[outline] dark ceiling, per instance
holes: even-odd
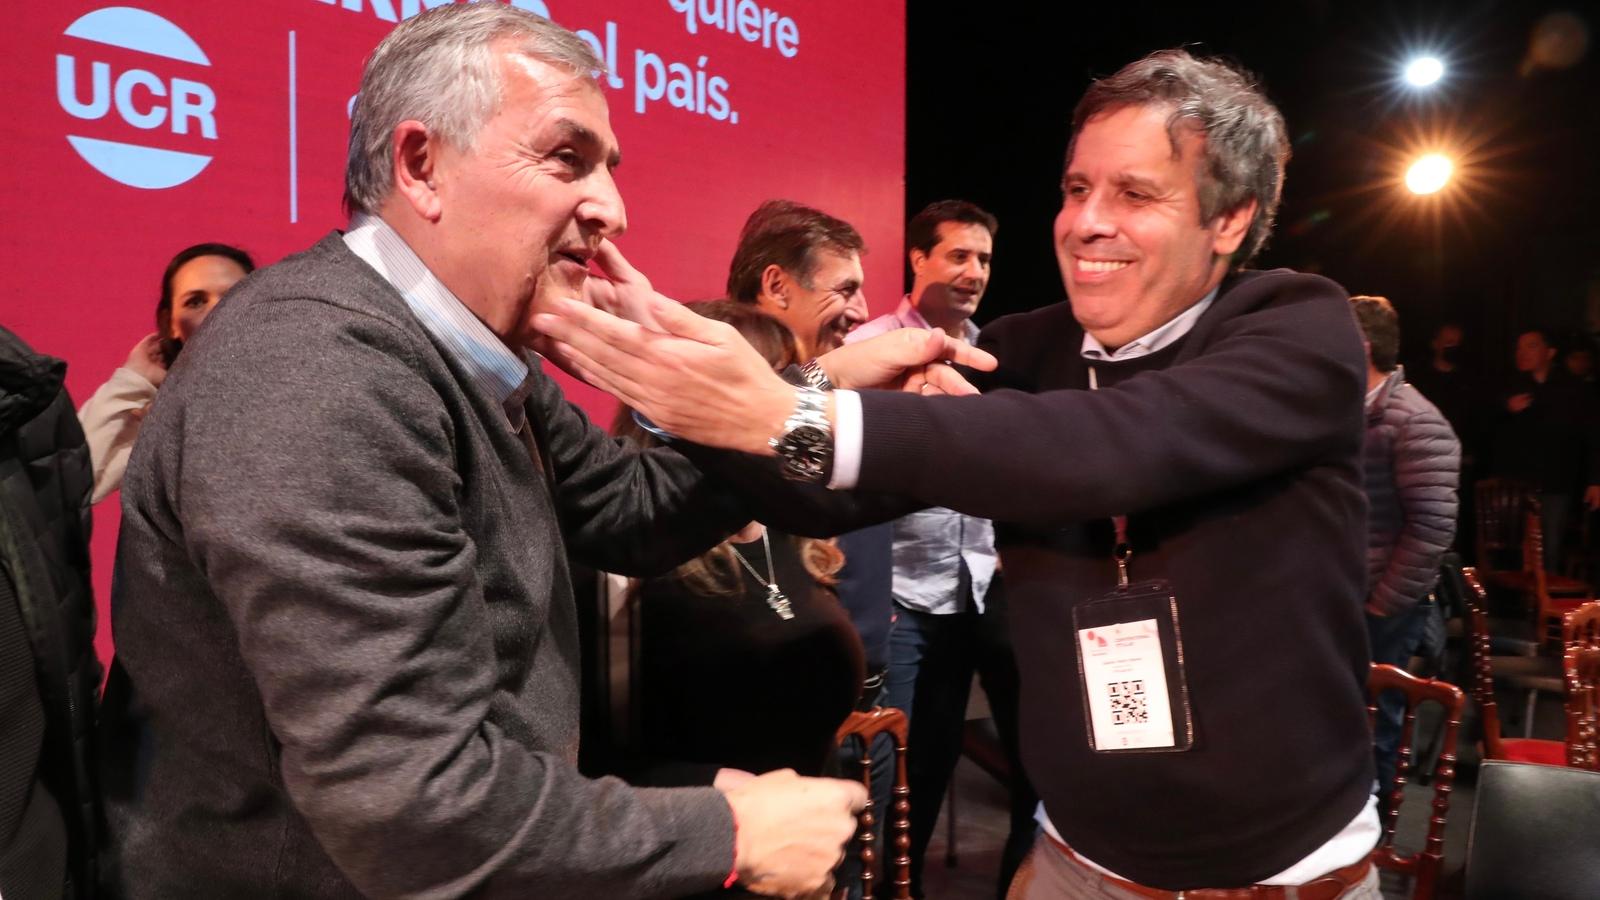
[[[1272,3],[1079,3],[982,5],[956,15],[948,4],[909,2],[907,213],[936,198],[964,196],[996,212],[1002,222],[992,283],[980,321],[1063,298],[1049,238],[1071,110],[1087,83],[1150,51],[1176,45],[1230,58],[1256,73],[1286,116],[1294,146],[1276,235],[1256,264],[1320,271],[1357,293],[1385,294],[1396,302],[1413,345],[1446,318],[1466,324],[1470,342],[1492,367],[1515,330],[1536,325],[1573,335],[1584,329],[1588,293],[1600,295],[1600,216],[1600,67],[1595,48],[1600,17],[1593,5],[1491,2],[1425,3],[1341,3],[1301,0]],[[1440,195],[1418,199],[1399,186],[1409,154],[1442,145],[1462,161],[1458,179]],[[1446,79],[1427,95],[1400,89],[1399,64],[1413,48],[1436,50],[1450,66]],[[1534,40],[1539,24],[1558,11],[1583,24],[1553,28],[1553,44]],[[1586,31],[1589,49],[1571,63],[1555,58]]]

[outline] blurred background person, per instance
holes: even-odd
[[[1580,497],[1590,511],[1600,505],[1600,421],[1594,396],[1557,364],[1557,351],[1545,331],[1535,329],[1519,334],[1514,351],[1515,371],[1510,384],[1501,395],[1493,458],[1494,475],[1530,482],[1541,499],[1544,560],[1546,568],[1555,569],[1560,563],[1573,507]]]
[[[121,486],[129,454],[145,413],[178,354],[223,295],[255,268],[252,258],[241,249],[222,243],[201,243],[182,250],[169,261],[162,278],[160,298],[156,310],[157,331],[144,337],[134,346],[127,359],[79,410],[78,417],[88,442],[94,477],[93,503],[97,503]]]
[[[89,556],[91,474],[83,437],[64,386],[66,363],[35,352],[9,331],[0,326],[0,893],[8,900],[83,900],[94,896],[99,804],[93,776],[93,708],[101,671],[93,649],[95,610],[90,581]]]
[[[1366,612],[1373,662],[1405,668],[1421,642],[1429,617],[1438,613],[1430,595],[1457,526],[1457,495],[1461,447],[1448,421],[1431,402],[1406,381],[1405,371],[1397,363],[1400,340],[1399,320],[1392,305],[1383,297],[1353,296],[1351,300],[1367,354],[1366,432],[1363,453],[1363,483],[1369,503],[1367,556],[1369,577]],[[1394,774],[1405,698],[1392,691],[1382,696],[1375,728],[1375,759],[1381,801]]]
[[[1564,365],[1568,372],[1574,379],[1593,391],[1597,382],[1594,353],[1588,339],[1584,338],[1581,342],[1569,349],[1564,358]]]

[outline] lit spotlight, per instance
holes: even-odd
[[[1404,72],[1404,79],[1411,85],[1415,87],[1428,87],[1438,82],[1444,73],[1444,65],[1437,57],[1429,56],[1422,56],[1414,59],[1406,65]]]
[[[1454,164],[1448,157],[1439,153],[1430,153],[1418,158],[1408,169],[1404,179],[1407,187],[1413,194],[1424,195],[1436,193],[1447,185],[1454,171]]]

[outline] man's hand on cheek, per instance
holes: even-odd
[[[556,301],[551,312],[537,315],[534,324],[545,339],[541,352],[567,372],[616,397],[670,433],[697,443],[764,455],[772,453],[767,441],[779,433],[795,406],[795,388],[785,383],[730,325],[700,317],[674,301],[656,295],[643,301],[644,311],[663,331],[655,331],[575,300]]]
[[[630,264],[611,240],[601,239],[592,262],[599,273],[588,278],[583,287],[583,299],[592,306],[655,331],[664,331],[651,312],[651,301],[664,296],[656,292],[648,278]]]

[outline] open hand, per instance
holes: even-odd
[[[796,405],[795,389],[776,375],[765,360],[732,326],[701,317],[672,300],[657,295],[637,298],[660,332],[574,300],[556,301],[553,312],[537,315],[533,324],[544,335],[538,350],[561,368],[646,415],[657,426],[684,439],[711,446],[769,455],[768,439],[779,432]]]

